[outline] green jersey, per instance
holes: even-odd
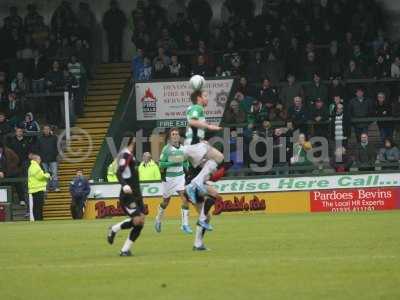
[[[187,115],[187,122],[188,122],[185,139],[185,145],[197,144],[198,143],[205,138],[205,130],[197,127],[189,126],[189,122],[190,120],[194,120],[205,121],[205,118],[204,107],[200,105],[196,104],[197,105],[191,105],[187,110],[186,117]]]
[[[162,150],[159,164],[161,168],[165,169],[166,174],[164,175],[167,177],[175,177],[180,176],[184,174],[184,169],[187,163],[184,158],[183,146],[180,144],[178,148],[170,144],[166,144]]]

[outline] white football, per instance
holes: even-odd
[[[195,75],[190,78],[189,83],[190,87],[195,91],[200,90],[204,87],[205,83],[205,80],[203,76],[199,75]]]

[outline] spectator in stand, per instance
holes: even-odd
[[[153,61],[153,65],[154,67],[157,61],[162,61],[163,63],[163,65],[167,66],[171,63],[171,59],[167,54],[166,56],[165,51],[163,47],[159,47],[158,49],[158,53],[156,57],[154,57]]]
[[[146,153],[143,153],[142,161],[140,164],[138,169],[140,182],[147,181],[153,181],[160,180],[161,176],[159,168],[152,158],[151,154],[148,152],[144,152]]]
[[[47,59],[43,55],[40,51],[36,50],[35,49],[33,59],[31,62],[30,71],[29,73],[32,80],[32,92],[35,93],[43,93],[45,90],[45,75],[48,69],[49,68]]]
[[[306,60],[303,65],[302,70],[303,70],[303,74],[302,79],[306,81],[310,81],[314,78],[316,73],[319,74],[320,68],[320,67],[316,60],[315,53],[312,51],[307,53]]]
[[[374,115],[374,106],[372,100],[368,98],[364,97],[364,90],[361,86],[356,89],[356,97],[350,100],[349,105],[349,113],[352,118],[365,118],[370,117]],[[362,133],[368,133],[368,129],[369,123],[365,122],[354,122],[353,125],[355,132],[357,140],[360,141],[360,137]]]
[[[192,70],[190,75],[200,75],[204,77],[208,77],[211,73],[210,71],[211,71],[208,65],[206,65],[205,60],[203,55],[198,55],[197,59],[197,63],[192,67]]]
[[[224,119],[226,123],[231,124],[244,123],[246,120],[246,114],[245,110],[242,109],[241,104],[242,100],[244,99],[244,95],[240,92],[236,92],[234,99],[230,102],[228,107],[224,115]]]
[[[339,52],[338,43],[335,39],[334,41],[331,41],[329,47],[329,51],[325,59],[326,63],[325,70],[325,74],[327,78],[331,77],[335,74],[342,74],[342,58]]]
[[[35,121],[32,113],[30,112],[28,112],[25,116],[25,118],[23,122],[21,123],[19,127],[23,129],[25,133],[35,134],[40,132],[40,127],[37,121]]]
[[[387,102],[385,93],[381,92],[380,91],[377,95],[376,110],[376,116],[377,118],[381,118],[392,117],[392,109],[391,105]],[[387,138],[392,138],[393,136],[393,123],[389,121],[378,121],[377,123],[379,128],[381,140],[382,142]]]
[[[122,60],[122,37],[124,29],[126,25],[126,17],[123,11],[119,9],[117,0],[110,0],[110,9],[104,14],[103,19],[103,26],[106,32],[107,36],[108,45],[109,53],[109,62],[118,62]]]
[[[139,75],[138,81],[139,80],[148,81],[152,79],[153,75],[153,69],[151,64],[151,60],[148,57],[144,57],[144,63],[142,71]]]
[[[31,145],[28,139],[24,137],[24,133],[23,129],[17,127],[15,130],[15,136],[11,138],[11,139],[8,143],[10,149],[14,151],[14,152],[18,157],[19,161],[18,168],[22,177],[26,177],[28,172],[29,160],[28,155],[31,148]],[[27,203],[26,190],[26,184],[20,183],[17,186],[17,191],[19,200],[21,205],[25,205]]]
[[[389,77],[390,72],[390,68],[388,64],[382,55],[379,55],[373,69],[373,76],[378,79],[385,78]]]
[[[185,16],[186,11],[185,0],[174,0],[169,3],[167,11],[168,16],[168,20],[169,24],[174,24],[172,23],[176,22],[180,15]]]
[[[56,36],[56,37],[61,39],[65,38],[69,38],[72,32],[73,26],[76,22],[76,16],[73,11],[70,2],[66,1],[62,1],[56,9],[53,14],[51,20],[51,27],[52,31]]]
[[[241,93],[245,96],[249,95],[250,89],[248,82],[246,77],[242,76],[243,77],[240,77],[238,86],[237,91]]]
[[[270,109],[275,106],[278,102],[278,93],[276,89],[272,87],[272,83],[268,77],[265,77],[262,82],[262,85],[258,96],[261,102],[269,109]]]
[[[153,79],[164,79],[169,77],[169,68],[165,65],[161,59],[157,59],[154,63],[153,73],[152,75]]]
[[[298,39],[296,37],[292,37],[290,41],[290,44],[285,56],[286,66],[287,72],[299,78],[300,78],[301,72],[300,64],[299,59],[301,56],[301,52]]]
[[[400,57],[398,56],[397,55],[391,65],[391,77],[394,78],[400,78]]]
[[[285,108],[289,107],[293,102],[294,97],[299,96],[303,97],[304,94],[302,86],[298,83],[297,84],[296,79],[294,75],[290,74],[288,74],[287,79],[287,83],[281,88],[279,97],[281,102]]]
[[[169,71],[169,77],[174,78],[181,78],[185,76],[186,74],[186,70],[184,65],[178,61],[178,56],[175,54],[174,53],[171,57],[171,63],[168,67]]]
[[[397,96],[396,100],[392,102],[392,117],[399,118],[400,118],[400,96]],[[399,139],[400,135],[400,122],[394,122],[394,139],[397,140]]]
[[[311,143],[306,140],[306,138],[305,134],[301,133],[298,136],[298,140],[297,142],[293,144],[293,151],[291,159],[290,157],[290,162],[292,166],[299,167],[305,167],[310,166],[312,165],[312,161],[309,156],[308,153],[312,148]],[[295,171],[295,173],[305,173],[308,171],[306,170],[298,170],[300,171]]]
[[[334,107],[330,116],[331,116],[330,132],[331,138],[335,143],[335,145],[342,145],[347,146],[348,140],[351,134],[351,124],[350,120],[349,115],[345,110],[343,104],[338,101],[335,107]],[[335,99],[340,99],[339,97],[335,97]]]
[[[23,111],[24,110],[31,109],[32,105],[28,104],[26,100],[27,100],[26,96],[30,91],[30,85],[29,81],[25,77],[23,72],[17,72],[16,77],[11,82],[11,86],[10,90],[13,95],[15,95],[15,100],[18,104],[16,105],[20,105]]]
[[[52,92],[60,91],[64,89],[63,80],[63,73],[61,69],[60,68],[60,63],[56,60],[52,62],[51,70],[46,74],[45,78],[46,82],[46,86],[49,91]]]
[[[30,163],[28,171],[28,191],[32,198],[32,203],[33,205],[31,210],[33,214],[30,218],[32,222],[33,221],[39,221],[43,220],[43,209],[45,198],[45,194],[47,183],[50,178],[51,177],[49,173],[45,173],[42,169],[40,165],[41,164],[41,160],[40,156],[36,154],[32,154]]]
[[[207,0],[190,0],[187,6],[188,17],[198,23],[200,27],[200,31],[205,32],[209,32],[209,25],[213,15],[213,12],[210,5]]]
[[[339,96],[342,100],[346,98],[346,90],[344,85],[341,79],[342,79],[341,76],[337,75],[334,75],[336,76],[330,78],[330,80],[328,88],[328,103],[331,104],[336,96]]]
[[[299,96],[295,96],[293,100],[293,103],[288,109],[287,121],[293,124],[293,131],[298,130],[303,134],[307,134],[308,128],[307,122],[309,118],[308,119],[308,114],[305,107],[303,103],[303,99]]]
[[[348,64],[348,66],[345,70],[343,75],[344,79],[348,80],[349,79],[360,79],[364,77],[362,69],[358,66],[355,60],[350,60]]]
[[[361,71],[361,73],[365,73],[366,65],[368,60],[366,55],[363,53],[359,44],[355,44],[353,47],[352,59],[360,69]]]
[[[70,184],[71,204],[70,208],[71,210],[71,214],[73,219],[82,219],[83,217],[84,209],[87,198],[90,193],[90,186],[89,182],[86,177],[84,177],[82,169],[78,169],[75,176],[72,180]]]
[[[14,151],[4,145],[3,141],[0,141],[0,179],[7,178],[17,177],[19,175],[20,171],[18,167],[19,159],[17,155],[16,155]]]
[[[67,65],[67,69],[69,72],[75,79],[71,84],[71,91],[73,95],[74,107],[74,111],[78,116],[82,116],[84,112],[84,107],[83,98],[81,94],[80,87],[81,83],[85,77],[86,75],[86,71],[82,63],[78,61],[77,57],[76,55],[72,55],[70,59],[70,61]]]
[[[132,61],[131,68],[132,73],[135,80],[139,80],[140,75],[143,71],[144,65],[144,49],[140,48],[137,48],[136,54]]]
[[[3,142],[6,135],[10,134],[12,132],[12,128],[9,123],[9,122],[6,118],[6,117],[5,113],[1,112],[0,113],[0,141]]]
[[[313,133],[314,136],[321,137],[327,137],[329,132],[328,133],[329,124],[328,126],[329,117],[329,113],[328,109],[323,101],[319,98],[317,98],[311,111],[310,118],[314,123],[313,128],[314,132]]]
[[[353,164],[353,160],[351,156],[347,154],[347,152],[346,148],[342,146],[338,146],[335,151],[333,157],[331,157],[330,164],[332,168],[334,168],[335,172],[338,173],[349,172],[351,167]]]
[[[260,52],[256,52],[253,57],[251,57],[249,64],[248,62],[247,71],[247,77],[250,83],[254,83],[259,82],[261,81],[266,72],[266,66],[262,59],[262,56]]]
[[[38,24],[40,24],[41,20],[43,17],[37,12],[37,8],[35,4],[28,4],[27,6],[27,10],[28,12],[24,19],[24,28],[25,32],[29,33],[33,33],[33,31]]]
[[[384,146],[379,150],[378,155],[378,160],[380,163],[387,164],[393,164],[396,166],[383,166],[382,169],[398,169],[398,167],[400,159],[400,151],[399,149],[393,141],[392,138],[385,138],[383,144]]]
[[[89,3],[85,2],[80,2],[77,14],[77,20],[80,27],[81,37],[81,38],[88,41],[90,45],[93,45],[94,35],[93,36],[97,23],[96,18],[90,7]]]
[[[328,91],[327,86],[323,83],[321,81],[320,73],[316,72],[313,77],[313,82],[305,87],[306,106],[309,107],[314,107],[314,103],[317,99],[321,99],[326,105],[328,102]]]
[[[357,163],[359,167],[358,168],[359,171],[373,171],[374,167],[373,166],[376,160],[377,156],[376,150],[374,146],[370,143],[369,142],[368,134],[366,133],[362,133],[360,137],[360,142],[356,145],[355,152],[355,160]]]
[[[58,138],[53,133],[49,125],[44,125],[42,134],[39,138],[36,146],[38,152],[43,159],[42,164],[45,171],[51,174],[52,177],[50,181],[49,180],[48,190],[58,192],[60,191],[59,187],[58,178],[58,163],[57,159],[58,153]]]
[[[283,63],[277,58],[275,53],[271,51],[268,55],[267,58],[265,69],[265,75],[270,78],[272,84],[275,85],[279,83],[284,77],[284,74]]]
[[[73,75],[78,83],[79,84],[82,78],[85,76],[86,72],[85,68],[84,67],[80,61],[79,63],[77,56],[73,54],[72,56],[71,54],[70,60],[67,65],[67,68],[69,72]]]
[[[19,36],[23,31],[23,20],[18,14],[18,10],[16,6],[11,6],[9,9],[9,11],[10,15],[5,18],[4,21],[4,29],[10,32],[15,30]]]
[[[259,129],[262,125],[263,122],[267,120],[267,109],[266,107],[260,100],[254,99],[247,114],[247,118],[248,128],[253,131]]]

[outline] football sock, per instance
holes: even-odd
[[[129,239],[133,242],[138,238],[143,228],[143,225],[135,225],[131,231],[129,237]]]
[[[205,203],[203,202],[200,210],[199,219],[201,221],[206,221],[207,219],[207,215],[205,213]]]
[[[126,252],[130,250],[133,243],[130,239],[130,237],[128,237],[125,242],[121,250],[121,252]]]
[[[165,208],[164,208],[161,203],[158,208],[158,213],[156,217],[156,221],[159,222],[161,222],[163,217]]]
[[[182,225],[186,226],[189,225],[189,208],[187,206],[183,205],[182,205],[181,209],[182,221]]]
[[[132,220],[129,218],[123,221],[112,226],[112,231],[116,233],[120,231],[122,229],[128,229],[132,228],[133,224],[132,225]]]
[[[202,227],[197,225],[196,228],[195,240],[194,245],[196,247],[201,247],[203,244],[203,229]]]
[[[214,160],[208,160],[203,167],[200,172],[191,182],[199,187],[203,186],[208,176],[215,171],[218,165]]]
[[[209,212],[212,207],[215,203],[215,199],[214,198],[209,196],[205,201],[203,208],[204,210],[204,214],[207,215],[208,215]]]

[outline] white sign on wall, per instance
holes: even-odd
[[[142,121],[152,121],[157,120],[159,127],[185,126],[187,108],[192,104],[190,98],[192,91],[188,81],[167,81],[163,82],[150,82],[136,83],[135,87],[136,97],[137,120]],[[208,105],[205,110],[206,118],[215,123],[219,123],[223,115],[233,83],[234,79],[210,79],[206,81],[205,90],[208,94]]]

